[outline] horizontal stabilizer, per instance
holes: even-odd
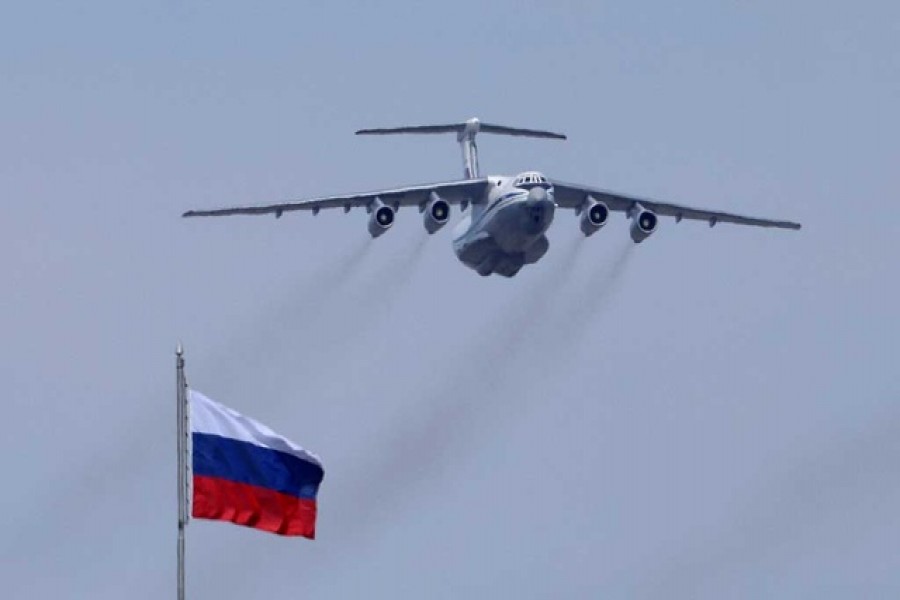
[[[526,137],[555,139],[566,140],[566,136],[563,134],[540,130],[517,128],[483,123],[479,126],[481,132],[505,135]]]
[[[356,131],[356,135],[376,135],[399,134],[425,134],[454,133],[465,130],[465,123],[462,124],[411,126],[405,126],[390,128],[381,128],[363,129]]]
[[[541,130],[517,128],[480,122],[477,118],[468,121],[454,124],[411,126],[404,126],[389,128],[362,129],[355,132],[359,135],[421,134],[457,133],[461,137],[466,134],[473,135],[479,132],[514,136],[565,140],[566,136],[562,134]]]

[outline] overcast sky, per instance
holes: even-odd
[[[0,10],[0,221],[2,433],[0,437],[0,596],[7,598],[159,598],[175,592],[175,344],[184,341],[191,386],[269,425],[321,456],[326,466],[316,541],[283,538],[223,523],[192,521],[188,533],[189,597],[839,598],[900,596],[900,385],[897,381],[900,117],[900,11],[894,2],[431,3],[168,2],[16,2]],[[416,211],[401,212],[388,235],[367,242],[364,212],[182,221],[185,209],[254,203],[457,178],[463,169],[453,137],[355,138],[355,128],[449,122],[476,116],[495,123],[563,131],[568,142],[481,136],[482,171],[507,174],[535,168],[552,177],[699,206],[803,222],[800,233],[663,220],[653,237],[634,247],[620,215],[590,240],[580,240],[575,216],[558,212],[547,257],[511,280],[480,277],[455,261],[447,228],[428,240]]]

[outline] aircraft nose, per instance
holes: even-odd
[[[548,196],[546,190],[542,187],[533,187],[529,192],[528,196],[528,200],[532,203],[540,203],[546,201]]]
[[[543,232],[552,220],[555,206],[547,192],[543,187],[534,187],[529,190],[528,197],[525,203],[526,211],[526,231],[531,234],[535,235]]]

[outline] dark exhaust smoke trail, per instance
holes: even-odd
[[[276,311],[266,312],[267,328],[258,323],[251,333],[253,342],[258,343],[261,351],[254,364],[248,367],[246,352],[240,351],[241,366],[233,368],[223,368],[215,376],[222,389],[233,387],[228,381],[245,382],[267,362],[278,364],[301,361],[310,372],[334,373],[335,364],[342,364],[334,355],[349,349],[365,348],[367,331],[383,324],[394,302],[417,273],[429,237],[420,234],[413,239],[402,239],[393,256],[379,256],[379,248],[368,238],[356,245],[336,263],[329,264],[294,288]],[[240,563],[247,565],[263,558],[246,556],[238,549],[221,554],[218,563],[225,565]],[[353,505],[369,494],[362,494],[348,499]],[[331,509],[352,515],[351,509]],[[376,258],[386,264],[371,265]],[[313,346],[308,339],[316,340]]]
[[[539,345],[546,335],[547,329],[556,323],[559,306],[557,301],[561,290],[565,289],[569,283],[575,268],[576,260],[585,244],[585,237],[579,236],[566,239],[562,245],[561,252],[552,262],[546,266],[548,270],[540,274],[523,296],[510,306],[506,307],[505,312],[498,326],[490,331],[492,342],[487,345],[489,350],[494,350],[497,355],[491,354],[485,361],[497,364],[511,364],[514,357],[508,352],[523,352]]]
[[[211,363],[220,365],[213,370],[216,375],[216,381],[221,382],[223,389],[227,389],[235,378],[243,377],[247,370],[247,361],[260,354],[259,350],[264,347],[272,336],[277,336],[282,325],[298,311],[308,310],[320,301],[320,297],[330,298],[360,267],[370,245],[370,239],[363,239],[340,257],[336,263],[325,263],[309,277],[303,278],[298,286],[293,287],[287,300],[282,299],[280,305],[254,316],[252,320],[240,327],[224,345],[230,352],[229,358],[222,354],[211,359]],[[91,457],[84,467],[72,469],[73,473],[93,472],[98,470],[116,475],[102,480],[111,486],[136,475],[134,467],[135,457],[145,457],[154,447],[153,439],[158,435],[159,428],[147,425],[147,413],[135,417],[135,425],[124,429],[128,431],[116,445],[117,452]],[[59,494],[67,495],[82,485],[82,479],[78,477],[66,482],[58,482],[50,497],[55,497]],[[45,514],[40,509],[34,514]]]
[[[605,257],[602,264],[593,266],[593,272],[582,285],[568,292],[568,301],[561,310],[565,317],[558,323],[552,345],[557,348],[567,346],[567,352],[576,352],[580,344],[590,331],[590,327],[597,315],[605,311],[610,301],[621,286],[625,274],[635,252],[635,243],[625,240],[610,257]]]
[[[418,237],[412,241],[404,240],[395,255],[378,257],[384,264],[378,266],[364,279],[349,280],[331,299],[326,299],[322,305],[323,313],[318,319],[320,341],[334,351],[343,350],[350,346],[358,345],[373,330],[382,325],[390,314],[403,292],[415,276],[421,263],[427,238]],[[373,249],[372,253],[377,254],[378,249]]]
[[[610,262],[603,268],[599,269],[588,280],[584,288],[584,295],[591,299],[598,299],[602,300],[608,297],[620,281],[635,251],[636,245],[630,241],[623,241],[612,256]],[[579,303],[580,306],[590,307],[590,303]]]
[[[489,330],[489,337],[468,341],[454,356],[465,357],[465,370],[443,380],[429,393],[422,394],[421,409],[406,414],[396,430],[367,464],[361,465],[359,474],[342,479],[350,484],[335,491],[335,509],[348,517],[341,521],[343,531],[331,531],[334,536],[356,536],[378,528],[396,510],[401,498],[408,495],[409,488],[422,486],[437,473],[450,457],[450,449],[456,457],[460,448],[470,451],[484,438],[473,427],[487,420],[495,420],[507,413],[497,392],[523,355],[541,344],[543,320],[557,290],[571,275],[574,262],[582,242],[576,238],[565,242],[562,253],[543,277],[535,281],[517,303],[491,322],[497,324]],[[364,496],[367,502],[358,502]]]
[[[336,364],[327,354],[350,347],[354,349],[354,354],[366,354],[359,349],[366,347],[365,333],[383,323],[396,299],[414,277],[421,263],[428,237],[419,236],[411,244],[403,243],[397,253],[358,286],[348,283],[339,296],[341,305],[321,319],[327,331],[317,331],[315,361],[323,365]],[[356,535],[368,521],[365,506],[388,507],[390,499],[382,488],[391,487],[387,482],[392,478],[395,466],[401,461],[404,444],[392,446],[378,455],[387,456],[375,464],[364,465],[365,474],[343,473],[340,480],[356,482],[352,488],[337,492],[330,502],[330,510],[343,515],[339,525],[342,530],[329,532],[329,537],[338,540]],[[413,414],[413,425],[404,429],[402,437],[394,435],[393,440],[401,441],[428,434],[431,429],[428,423],[420,423]],[[254,558],[244,556],[238,557],[229,553],[225,561],[229,564],[240,562],[245,565]],[[372,456],[374,451],[367,451],[366,456]],[[386,502],[380,502],[382,495]],[[330,488],[335,482],[329,481]]]
[[[349,251],[338,257],[337,263],[324,263],[308,278],[298,281],[290,289],[286,295],[278,300],[279,304],[276,309],[264,311],[252,332],[258,337],[268,337],[260,335],[259,326],[262,321],[276,321],[279,327],[286,321],[296,320],[296,316],[307,310],[315,312],[329,306],[336,293],[350,281],[354,275],[362,270],[369,261],[372,248],[372,240],[367,237],[356,242]],[[300,320],[310,320],[305,318]]]
[[[238,325],[232,324],[233,331],[222,342],[224,350],[208,361],[217,366],[211,372],[218,387],[228,390],[236,381],[244,380],[275,353],[284,340],[320,327],[323,321],[328,325],[341,320],[334,318],[347,302],[337,302],[351,287],[358,274],[366,269],[375,254],[369,237],[360,240],[344,252],[337,252],[311,272],[305,273],[288,287],[287,293],[263,303],[265,307]],[[148,424],[147,415],[138,415],[133,427],[127,427],[129,434],[116,442],[116,453],[91,456],[89,463],[73,469],[79,476],[57,482],[48,492],[47,497],[72,496],[72,490],[79,491],[73,496],[87,500],[91,496],[80,491],[85,484],[80,474],[97,471],[114,474],[98,483],[92,479],[91,495],[104,494],[104,483],[127,486],[138,478],[147,478],[148,463],[143,459],[155,452],[159,445],[153,442],[161,428],[154,414],[154,424]],[[423,236],[398,260],[378,270],[376,277],[364,286],[376,306],[389,306],[391,298],[396,296],[412,278],[421,259],[427,238]],[[12,532],[11,539],[24,539],[26,532],[34,530],[33,519],[29,518],[22,523],[21,531]],[[32,514],[43,515],[53,512],[39,505]],[[136,458],[144,467],[135,469]]]
[[[269,306],[258,313],[235,334],[234,338],[247,338],[244,343],[253,346],[269,341],[271,335],[283,329],[286,323],[290,325],[297,315],[307,311],[316,311],[324,306],[328,306],[329,301],[342,286],[357,272],[363,268],[370,253],[371,239],[365,238],[352,245],[349,251],[339,255],[336,263],[328,262],[321,264],[312,274],[293,283],[285,294],[276,299],[271,300]]]
[[[552,298],[552,290],[562,284],[570,274],[580,242],[574,239],[566,243],[562,260],[531,286],[523,302],[493,321],[497,323],[486,339],[470,341],[456,355],[468,358],[465,371],[441,378],[438,384],[413,382],[421,401],[414,410],[407,412],[385,440],[365,452],[367,460],[361,461],[355,470],[331,477],[329,483],[329,511],[342,516],[328,532],[328,537],[339,545],[363,538],[382,527],[398,509],[411,488],[425,485],[447,459],[451,448],[471,446],[465,439],[477,419],[496,418],[502,414],[502,407],[492,402],[489,392],[500,384],[519,355],[519,337],[533,320],[534,314],[545,308]],[[427,238],[418,239],[412,250],[382,268],[358,291],[369,306],[386,306],[410,279],[420,261]]]
[[[421,235],[416,237],[411,245],[404,244],[396,255],[391,257],[386,264],[377,269],[373,275],[362,283],[360,287],[352,292],[357,301],[363,302],[365,306],[377,313],[387,312],[393,302],[414,276],[425,253],[425,247],[429,240],[427,236]]]
[[[339,494],[353,503],[342,509],[356,515],[348,521],[348,529],[354,531],[363,524],[376,528],[381,520],[379,513],[394,509],[402,490],[426,483],[449,458],[449,449],[469,448],[478,444],[480,436],[470,434],[478,422],[520,412],[526,408],[518,394],[516,407],[504,406],[503,389],[514,372],[519,387],[539,382],[540,374],[522,367],[523,358],[530,356],[560,360],[573,350],[565,335],[572,333],[572,325],[582,322],[598,309],[598,302],[610,294],[621,277],[633,252],[631,242],[614,255],[611,265],[593,276],[572,299],[572,303],[558,303],[557,298],[570,282],[577,258],[585,246],[585,238],[578,236],[565,241],[560,253],[519,299],[496,319],[486,338],[470,340],[455,356],[471,357],[465,370],[424,396],[421,410],[406,416],[399,430],[386,444],[377,461],[364,467],[364,475],[350,480],[358,483]],[[361,505],[353,501],[364,492],[370,494],[371,501]],[[595,302],[585,302],[585,295],[595,297]]]
[[[415,275],[421,260],[426,239],[416,237],[416,241],[402,239],[395,255],[386,256],[368,239],[347,255],[334,268],[321,273],[309,286],[299,290],[293,302],[287,304],[282,311],[268,318],[267,326],[254,333],[253,340],[258,344],[256,353],[240,352],[241,366],[227,369],[218,377],[227,382],[246,382],[248,372],[257,373],[273,365],[302,364],[312,377],[329,374],[335,363],[350,354],[361,356],[372,342],[369,334],[382,327],[403,291]],[[383,264],[374,265],[376,259]]]
[[[589,311],[577,304],[584,294],[576,295],[575,306],[557,302],[561,290],[568,288],[577,260],[585,245],[584,237],[578,236],[564,240],[557,256],[550,255],[544,269],[502,313],[489,321],[493,325],[484,336],[468,340],[453,356],[465,357],[465,369],[442,379],[436,384],[425,382],[420,404],[413,411],[407,412],[385,441],[365,454],[369,459],[359,465],[357,473],[345,473],[338,479],[332,479],[329,491],[331,510],[343,516],[328,536],[336,541],[367,536],[386,524],[413,488],[420,488],[436,477],[460,447],[472,452],[483,439],[484,421],[499,421],[503,416],[520,412],[525,408],[518,397],[514,410],[510,410],[503,389],[512,374],[516,375],[518,385],[528,385],[530,379],[540,376],[520,368],[523,357],[531,354],[544,355],[546,350],[562,355],[567,344],[556,335],[561,324],[578,318],[577,310]],[[413,275],[427,238],[422,238],[412,251],[382,267],[359,291],[371,307],[388,303]],[[617,278],[625,266],[617,266],[631,250],[626,247],[616,258],[613,265],[592,278],[583,288],[589,291],[604,288],[606,283]]]
[[[302,335],[324,318],[324,313],[331,310],[339,293],[368,262],[371,254],[372,239],[367,237],[359,240],[346,251],[338,256],[336,262],[325,261],[311,274],[301,278],[290,286],[287,293],[269,301],[268,305],[239,327],[221,346],[226,350],[211,362],[222,365],[214,371],[220,375],[226,386],[243,372],[269,359],[272,351],[289,339]],[[240,365],[233,364],[234,359],[240,361]]]
[[[418,378],[410,382],[421,402],[414,405],[380,442],[373,444],[355,468],[329,478],[328,511],[342,516],[330,525],[327,536],[337,547],[358,546],[391,522],[393,517],[440,477],[441,471],[463,452],[478,452],[478,446],[486,441],[485,423],[501,423],[504,419],[527,410],[527,394],[516,394],[506,388],[512,385],[521,390],[531,385],[540,385],[540,374],[523,366],[523,356],[545,356],[550,340],[557,339],[554,353],[567,345],[554,335],[572,307],[557,301],[561,290],[569,288],[578,258],[585,245],[584,237],[579,236],[564,240],[557,255],[547,255],[548,262],[500,314],[488,320],[490,330],[466,341],[453,352],[444,352],[445,358],[461,357],[464,367],[442,377],[435,383]],[[418,263],[424,241],[420,241],[403,266],[392,260],[362,287],[365,297],[370,302],[378,291],[402,289]],[[348,561],[346,554],[332,559],[336,566]],[[378,300],[386,303],[392,294],[388,292]],[[311,578],[310,586],[319,583]],[[247,556],[240,561],[246,566]]]
[[[328,511],[342,516],[329,527],[327,535],[337,546],[358,545],[389,523],[405,501],[415,501],[414,491],[425,489],[461,450],[477,453],[477,446],[485,441],[484,422],[497,422],[524,409],[523,400],[516,395],[516,406],[510,407],[503,387],[513,373],[519,385],[540,376],[520,367],[523,356],[541,349],[546,339],[549,325],[557,321],[556,296],[572,276],[584,239],[579,236],[564,240],[556,256],[551,251],[536,278],[524,285],[524,292],[515,296],[503,312],[488,320],[490,329],[466,341],[453,352],[443,352],[447,365],[450,357],[461,357],[464,367],[451,373],[441,369],[438,381],[413,379],[409,382],[420,401],[397,422],[380,442],[373,444],[353,470],[329,477]],[[411,252],[381,268],[359,291],[369,306],[386,305],[397,291],[401,290],[414,272],[427,238],[422,238]]]

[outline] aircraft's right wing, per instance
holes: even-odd
[[[354,207],[367,207],[377,199],[396,209],[403,206],[419,206],[428,201],[432,192],[436,193],[442,199],[451,204],[460,204],[464,202],[476,202],[480,200],[488,183],[486,178],[418,185],[354,194],[324,197],[265,205],[187,211],[181,216],[188,217],[272,214],[279,218],[286,211],[309,210],[315,213],[324,208],[343,208],[347,211]]]

